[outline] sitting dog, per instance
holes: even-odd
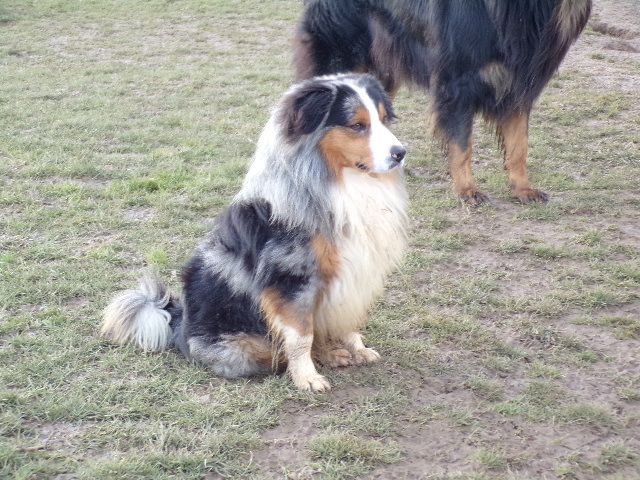
[[[138,288],[120,293],[106,309],[101,333],[119,344],[133,343],[145,350],[178,349],[186,358],[205,365],[218,375],[229,378],[266,374],[284,366],[299,389],[320,392],[330,389],[327,379],[318,373],[313,360],[330,367],[367,364],[379,360],[379,353],[364,345],[360,332],[366,321],[368,308],[382,290],[385,277],[399,261],[406,243],[407,199],[403,175],[405,149],[387,127],[395,117],[389,98],[377,80],[369,75],[338,75],[314,78],[293,86],[284,96],[262,132],[252,164],[241,189],[229,207],[218,217],[216,226],[198,248],[184,269],[182,298],[171,295],[158,279],[143,277]]]

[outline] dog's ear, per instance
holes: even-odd
[[[311,82],[294,91],[286,103],[284,111],[284,121],[287,138],[292,141],[295,141],[303,135],[310,134],[320,127],[325,120],[333,104],[335,97],[335,90],[325,84]]]

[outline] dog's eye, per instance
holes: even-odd
[[[361,132],[365,131],[367,127],[362,123],[358,123],[360,122],[353,124],[349,127],[354,131],[357,132]]]

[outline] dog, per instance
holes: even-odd
[[[392,97],[403,83],[409,83],[428,90],[433,98],[432,121],[435,132],[443,142],[456,195],[471,204],[481,204],[489,199],[478,190],[472,175],[472,131],[474,116],[479,113],[496,127],[513,196],[521,202],[547,202],[548,195],[530,185],[527,170],[529,117],[534,102],[559,66],[569,48],[583,29],[590,15],[592,0],[353,0],[308,0],[295,39],[294,63],[297,80],[323,74],[352,71],[369,72],[377,76]]]
[[[174,347],[188,359],[203,364],[222,377],[235,378],[266,374],[285,368],[298,389],[319,392],[331,389],[328,380],[317,372],[314,361],[329,367],[369,364],[381,358],[377,352],[365,346],[360,332],[366,321],[368,308],[383,289],[384,278],[400,261],[407,239],[407,199],[403,171],[406,151],[388,127],[395,117],[390,99],[379,82],[371,75],[333,75],[306,80],[292,87],[276,107],[259,139],[253,160],[240,191],[226,210],[218,216],[215,227],[197,249],[183,271],[183,292],[181,298],[171,294],[157,278],[144,277],[137,289],[124,291],[114,298],[105,311],[102,334],[119,344],[132,343],[150,352]]]

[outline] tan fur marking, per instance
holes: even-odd
[[[311,45],[312,41],[311,37],[308,33],[298,32],[295,36],[293,44],[293,54],[295,70],[295,78],[296,82],[313,77],[314,66],[311,60],[313,58],[311,54],[312,49]]]
[[[272,367],[274,363],[279,363],[277,362],[273,362],[273,356],[270,343],[266,338],[254,336],[245,335],[233,340],[239,348],[246,352],[258,363],[266,367]]]
[[[328,241],[325,237],[318,235],[312,239],[312,248],[316,257],[319,273],[325,285],[324,288],[320,288],[316,297],[316,307],[323,301],[327,286],[337,275],[338,270],[340,266],[340,258],[337,247]]]
[[[383,103],[379,103],[378,106],[378,112],[380,121],[383,122],[385,121],[387,116],[387,112]]]
[[[526,189],[530,187],[527,170],[528,144],[528,115],[521,113],[515,115],[506,121],[502,123],[501,128],[505,159],[505,167],[508,171],[509,181],[512,189],[517,190]]]
[[[511,88],[512,76],[502,63],[498,62],[491,62],[487,64],[480,70],[479,74],[483,81],[492,87],[494,91],[494,95],[497,102],[501,101]]]
[[[503,143],[505,166],[508,172],[509,180],[513,196],[525,203],[534,201],[546,201],[548,198],[545,193],[533,188],[530,184],[527,170],[528,148],[528,114],[523,112],[516,114],[502,123],[500,127]]]
[[[316,257],[320,274],[325,283],[329,283],[337,274],[340,264],[340,258],[337,247],[322,236],[318,235],[312,239],[312,247]]]
[[[472,174],[471,164],[472,154],[472,140],[469,138],[467,150],[462,150],[456,143],[452,142],[448,145],[448,155],[450,172],[453,182],[454,190],[459,196],[463,197],[472,195],[476,190],[475,183]]]
[[[396,97],[402,85],[399,83],[397,84],[392,86],[387,89],[387,94],[392,101],[395,100]]]
[[[369,112],[366,108],[362,107],[358,107],[356,110],[354,115],[351,121],[352,124],[359,123],[369,126],[371,122],[371,120]]]
[[[396,169],[390,172],[380,173],[369,173],[369,176],[375,178],[379,181],[385,183],[392,184],[396,184],[403,181],[403,177],[400,169]]]
[[[395,53],[394,43],[396,42],[394,36],[390,34],[389,29],[382,19],[377,16],[372,16],[370,20],[372,43],[371,42],[370,52],[375,69],[383,86],[393,99],[403,82],[402,73],[404,69],[403,66],[401,56]]]
[[[329,390],[331,385],[323,376],[317,373],[311,357],[313,341],[313,322],[311,314],[302,314],[275,289],[266,289],[262,296],[261,305],[271,332],[278,340],[278,355],[283,352],[287,363],[287,370],[296,386],[302,390],[309,390],[319,392]]]
[[[438,125],[439,116],[433,105],[427,110],[427,127],[429,132],[434,136],[441,141],[443,140],[443,136],[441,131],[439,130]]]
[[[343,168],[358,168],[359,163],[369,169],[373,168],[373,158],[369,142],[369,135],[356,133],[347,128],[341,127],[337,127],[328,131],[320,141],[319,146],[326,160],[329,167],[337,178],[342,178],[342,172]],[[369,125],[370,119],[368,113],[365,109],[360,109],[366,113],[366,118],[360,114],[356,114],[351,123],[361,123],[365,125]]]
[[[348,366],[353,364],[352,354],[339,343],[323,342],[318,342],[314,341],[312,349],[312,358],[314,360],[322,365],[333,368]]]
[[[312,322],[309,316],[296,311],[296,307],[282,297],[282,296],[276,289],[266,289],[261,297],[261,307],[266,318],[268,326],[274,335],[279,336],[281,330],[283,326],[289,327],[294,329],[302,336],[308,335],[312,334],[313,330]]]

